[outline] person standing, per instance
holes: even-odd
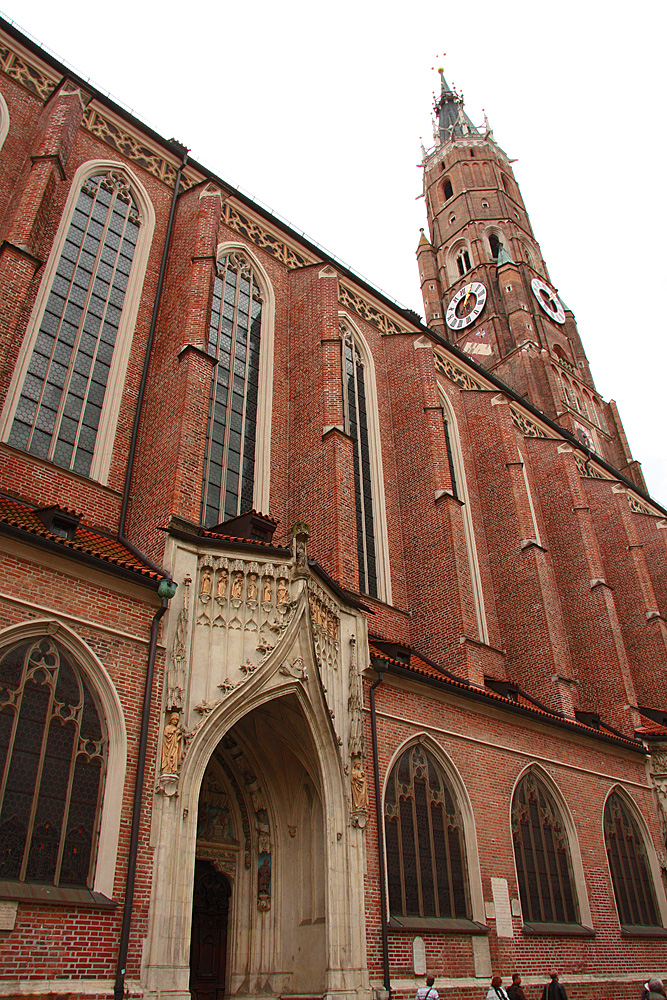
[[[496,975],[492,979],[490,986],[487,993],[486,1000],[509,1000],[507,991],[502,986],[502,981],[501,977]]]
[[[565,989],[559,981],[559,973],[555,971],[550,973],[550,982],[545,985],[542,995],[541,1000],[567,1000],[567,995]]]
[[[647,983],[648,989],[648,1000],[664,1000],[665,996],[665,990],[663,982],[659,977],[651,977]]]
[[[428,975],[426,979],[426,985],[419,988],[416,995],[416,1000],[439,1000],[439,995],[437,991],[434,987],[434,975]]]
[[[521,975],[515,972],[512,976],[512,983],[507,990],[507,994],[510,1000],[526,1000],[525,994],[521,984]]]

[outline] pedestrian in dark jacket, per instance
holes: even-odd
[[[665,1000],[665,990],[663,982],[660,978],[653,977],[649,979],[648,984],[649,991],[648,996],[649,1000]]]
[[[550,974],[550,981],[544,988],[542,995],[541,1000],[567,1000],[567,995],[565,989],[559,982],[559,973],[555,971]]]
[[[526,1000],[525,994],[521,984],[521,975],[515,972],[512,976],[512,982],[507,990],[507,994],[510,1000]]]

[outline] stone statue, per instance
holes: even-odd
[[[277,600],[278,604],[287,604],[289,601],[289,593],[287,580],[283,578],[278,579]]]
[[[243,575],[241,572],[237,572],[234,577],[234,579],[231,590],[231,595],[233,599],[242,599],[243,581]]]
[[[368,806],[368,794],[367,783],[365,773],[362,767],[361,760],[358,758],[354,760],[352,770],[350,775],[353,809],[359,811],[365,811]]]
[[[227,569],[223,568],[220,572],[218,580],[217,591],[217,597],[220,601],[226,599],[228,582],[229,574]]]
[[[263,590],[263,595],[262,599],[264,603],[270,603],[272,600],[272,588],[271,579],[267,576],[264,581]]]
[[[265,855],[258,869],[258,895],[269,895],[271,887],[271,867],[269,859],[267,855]]]
[[[247,589],[247,600],[257,601],[258,588],[257,583],[258,577],[256,573],[251,573],[248,580]]]
[[[179,714],[174,712],[169,715],[168,724],[164,728],[161,762],[161,773],[177,774],[178,766],[181,757],[183,737],[179,727]]]
[[[201,576],[200,589],[200,597],[210,597],[212,586],[212,579],[210,571],[206,570]]]

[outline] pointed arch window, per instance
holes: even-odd
[[[249,259],[241,251],[232,251],[222,256],[217,263],[209,325],[208,352],[217,362],[212,377],[207,434],[204,486],[205,503],[204,522],[206,526],[212,526],[253,508],[263,302],[263,296],[256,271]]]
[[[373,597],[379,597],[375,521],[375,508],[369,432],[369,415],[368,408],[369,396],[366,367],[360,350],[348,325],[342,325],[342,389],[345,430],[353,440],[357,550],[360,592]]]
[[[447,201],[453,196],[453,188],[451,180],[448,178],[444,180],[443,190],[444,200]]]
[[[461,510],[475,614],[479,639],[484,643],[489,643],[489,637],[485,611],[484,598],[477,554],[477,545],[468,494],[463,456],[455,413],[446,393],[441,388],[441,398],[446,450],[453,496],[462,501]]]
[[[575,892],[569,843],[556,802],[544,784],[533,771],[529,771],[520,781],[515,791],[512,806],[512,830],[520,896],[524,922],[534,924],[580,924],[577,896]]]
[[[630,926],[658,927],[662,925],[659,915],[646,845],[629,807],[620,795],[613,793],[607,799],[604,812],[604,836],[616,902],[621,925]]]
[[[501,242],[497,234],[493,233],[489,237],[489,245],[492,259],[497,260],[500,250]]]
[[[142,222],[136,199],[122,172],[110,170],[87,177],[82,183],[57,261],[8,435],[9,444],[86,476],[90,476],[104,407],[108,408],[107,389]]]
[[[419,744],[406,749],[391,771],[385,794],[384,813],[390,915],[399,918],[421,918],[472,919],[463,822],[453,791],[441,767],[429,750]]]
[[[11,647],[0,657],[0,880],[70,887],[91,887],[103,786],[106,768],[108,740],[101,715],[88,683],[67,652],[50,638],[46,636]]]
[[[456,261],[459,274],[461,276],[465,275],[471,268],[471,261],[469,252],[466,247],[457,252]]]

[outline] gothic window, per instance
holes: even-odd
[[[255,269],[247,257],[239,251],[231,251],[217,261],[209,326],[208,352],[217,362],[212,377],[207,434],[204,480],[205,506],[204,525],[212,526],[253,508],[263,298]]]
[[[365,593],[372,597],[379,597],[375,532],[374,502],[369,434],[368,390],[365,365],[361,352],[350,331],[346,327],[343,331],[342,352],[342,387],[345,428],[353,442],[357,548],[360,593]]]
[[[452,790],[441,768],[431,753],[420,744],[409,748],[401,755],[391,772],[385,794],[384,814],[390,914],[399,917],[430,917],[456,919],[471,919],[471,911],[463,821]]]
[[[456,472],[452,450],[450,427],[446,416],[443,410],[443,418],[447,455],[448,462],[452,487],[452,493],[454,497],[458,498],[458,492]]]
[[[142,220],[133,194],[121,172],[109,171],[90,176],[82,184],[57,262],[21,387],[8,438],[9,444],[83,475],[90,475],[124,305]]]
[[[462,502],[461,511],[471,584],[479,639],[486,644],[489,640],[481,579],[476,549],[476,539],[467,490],[464,462],[455,414],[446,395],[443,391],[441,397],[447,456],[453,495]]]
[[[68,887],[92,886],[95,847],[107,753],[107,739],[96,703],[87,682],[63,648],[46,636],[20,644],[5,652],[0,659],[0,879]]]
[[[460,277],[464,275],[471,269],[471,262],[468,250],[464,248],[457,253],[456,262]]]
[[[627,804],[619,794],[612,793],[606,801],[604,813],[604,831],[606,847],[620,923],[626,926],[661,926],[645,842]]]
[[[554,923],[577,924],[579,920],[577,901],[573,888],[573,878],[569,844],[560,814],[552,796],[534,771],[529,771],[521,780],[516,789],[512,805],[512,830],[520,896],[524,921],[530,923]]]
[[[494,232],[489,237],[489,243],[491,255],[494,260],[497,260],[499,253],[501,243],[499,238]]]
[[[4,97],[0,94],[0,149],[3,145],[9,130],[10,122],[9,112]]]
[[[444,200],[446,201],[450,199],[453,195],[453,188],[452,183],[450,179],[445,179],[443,187]]]

